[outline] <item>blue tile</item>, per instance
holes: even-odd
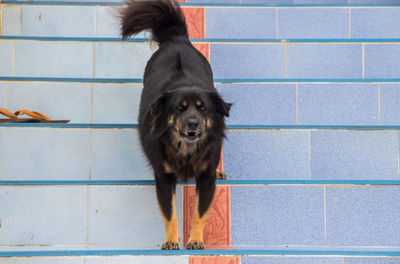
[[[91,78],[93,75],[93,50],[92,43],[78,42],[57,42],[35,41],[17,41],[16,48],[16,76],[31,77],[61,77],[84,78]]]
[[[206,31],[206,38],[255,38],[276,39],[276,11],[272,8],[206,8]]]
[[[234,84],[222,84],[217,86],[217,88],[223,97],[225,101],[230,102],[234,104],[230,112],[230,116],[227,120],[228,124],[296,124],[296,84],[242,84],[238,85]]]
[[[253,245],[265,246],[276,245],[323,245],[324,241],[324,192],[323,187],[315,186],[253,186],[241,187],[233,186],[231,189],[231,233],[233,246],[244,245],[250,246]]]
[[[67,37],[95,37],[95,12],[94,7],[84,6],[48,6],[42,5],[38,6],[34,5],[23,5],[22,31],[22,35],[27,36],[44,36]]]
[[[118,16],[118,12],[113,7],[105,6],[97,6],[96,9],[96,37],[120,37],[120,21]],[[138,38],[144,38],[149,37],[149,34],[142,32],[135,36]]]
[[[1,161],[0,173],[3,180],[87,180],[89,171],[89,131],[85,129],[31,129],[3,128],[1,131],[0,143],[1,149],[0,155]]]
[[[291,257],[242,257],[241,260],[241,264],[344,264],[341,262],[343,262],[342,258],[338,257],[295,257],[289,256]]]
[[[400,26],[400,21],[398,18],[400,15],[400,8],[351,8],[351,22],[352,38],[400,38],[400,33],[398,29]]]
[[[148,248],[159,248],[165,237],[164,225],[156,199],[155,186],[109,186],[89,187],[89,243],[105,245],[117,245],[126,244]],[[176,206],[178,220],[180,224],[180,233],[181,241],[183,241],[182,230],[182,187],[178,187],[176,195]]]
[[[112,257],[108,256],[106,257],[87,257],[85,264],[156,264],[154,263],[161,264],[186,264],[190,262],[187,256],[161,256],[163,257],[157,256],[122,256]]]
[[[400,59],[400,45],[396,44],[365,44],[365,61],[364,65],[365,69],[365,78],[398,78],[400,74],[400,64],[398,63]]]
[[[16,111],[22,109],[27,109],[40,112],[55,120],[71,120],[72,123],[90,123],[91,119],[91,109],[90,105],[91,101],[91,85],[82,83],[43,83],[37,82],[33,83],[25,82],[10,82],[8,85],[9,110]]]
[[[309,131],[266,131],[232,130],[227,133],[227,138],[224,143],[224,169],[230,179],[310,179],[309,145]]]
[[[2,34],[4,35],[8,35],[17,36],[21,35],[21,7],[19,6],[3,6],[2,9],[2,16],[3,14],[2,21],[3,22],[2,29]]]
[[[349,4],[398,4],[399,2],[399,0],[348,0],[349,2]]]
[[[287,77],[290,78],[362,78],[362,44],[289,44],[287,50]]]
[[[7,90],[6,92],[7,87],[7,83],[3,82],[0,82],[0,107],[4,108],[8,107],[6,106],[7,100]],[[0,115],[0,118],[2,118],[4,117]]]
[[[400,119],[400,84],[390,83],[382,83],[380,91],[380,101],[381,125],[400,125]]]
[[[344,264],[400,264],[400,258],[392,257],[359,257],[355,258],[344,258]]]
[[[344,39],[349,38],[349,13],[348,9],[340,8],[280,8],[278,11],[278,35],[280,39],[311,38],[323,39],[330,38],[340,38]]]
[[[378,95],[378,84],[298,84],[298,98],[299,124],[326,125],[378,125],[379,108]]]
[[[94,84],[93,101],[93,121],[96,123],[138,123],[138,112],[142,88],[142,84]]]
[[[400,212],[400,188],[392,186],[382,187],[327,187],[326,192],[326,207],[327,241],[327,246],[400,246],[400,218],[398,213]]]
[[[86,187],[4,187],[0,188],[1,228],[0,245],[21,245],[82,244],[86,243]],[[21,160],[19,164],[24,164]]]
[[[14,48],[14,43],[11,41],[0,41],[0,76],[14,76]]]
[[[210,44],[210,59],[212,68],[214,72],[214,78],[285,78],[284,51],[284,45],[280,44]]]
[[[70,257],[66,258],[54,257],[31,257],[27,258],[0,258],[0,263],[9,264],[84,264],[84,258],[82,257]]]
[[[95,43],[95,77],[100,78],[143,78],[144,70],[148,60],[154,52],[148,43]]]
[[[293,4],[294,2],[294,0],[241,0],[241,3],[246,4],[253,3],[257,3],[273,5],[276,4]]]
[[[398,176],[399,136],[397,132],[387,131],[313,131],[311,137],[311,167],[313,179],[363,179],[386,180],[398,180]]]
[[[144,156],[139,139],[138,130],[125,129],[123,130],[92,130],[92,167],[91,172],[93,180],[134,180],[153,179],[153,174],[152,170]]]

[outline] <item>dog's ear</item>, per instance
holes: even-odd
[[[165,105],[170,96],[170,93],[166,92],[165,92],[160,96],[152,103],[151,108],[151,113],[153,116],[157,116],[161,114],[165,109]]]
[[[231,103],[226,103],[217,92],[211,92],[209,95],[216,108],[217,113],[218,113],[224,116],[229,117],[229,112],[232,105]]]

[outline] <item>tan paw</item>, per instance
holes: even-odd
[[[204,249],[204,247],[205,247],[203,242],[201,241],[192,240],[188,242],[186,246],[187,249]]]
[[[162,244],[162,245],[161,249],[164,250],[178,250],[179,248],[179,241],[175,242],[174,242],[170,240],[166,241]]]
[[[217,170],[216,171],[216,177],[218,180],[222,180],[227,179],[227,174],[226,176],[225,172]]]

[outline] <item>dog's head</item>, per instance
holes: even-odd
[[[231,104],[224,102],[217,92],[206,92],[198,88],[182,88],[164,92],[152,105],[151,111],[154,118],[154,131],[157,126],[169,128],[178,141],[182,141],[189,145],[197,142],[207,137],[207,133],[221,131],[222,135],[225,127],[224,122],[224,117],[228,117]]]

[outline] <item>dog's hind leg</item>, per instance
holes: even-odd
[[[157,197],[160,208],[163,218],[165,226],[166,236],[166,240],[162,245],[162,249],[167,250],[174,250],[179,249],[179,227],[177,218],[176,214],[175,201],[175,196],[176,180],[175,175],[171,174],[162,174],[156,176],[156,187]]]
[[[203,234],[205,224],[208,210],[213,200],[214,195],[216,186],[215,187],[215,182],[216,176],[215,171],[212,173],[208,172],[208,173],[202,175],[196,179],[196,194],[195,209],[192,220],[192,223],[189,240],[186,246],[187,249],[204,249]]]

